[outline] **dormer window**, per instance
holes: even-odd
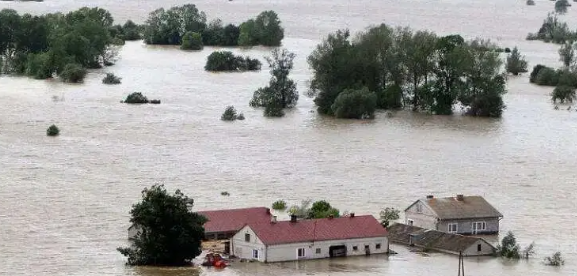
[[[417,203],[416,206],[416,212],[418,213],[422,213],[422,205],[419,203]]]

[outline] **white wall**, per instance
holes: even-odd
[[[463,253],[464,256],[482,256],[491,255],[495,252],[493,252],[493,247],[489,244],[479,239],[475,244],[466,249]],[[478,247],[479,243],[481,246],[481,251],[478,251]]]
[[[265,261],[266,248],[262,242],[248,226],[244,226],[237,234],[235,234],[231,240],[231,254],[239,258],[246,259],[254,259],[263,262]],[[253,258],[253,249],[259,250],[259,254],[258,259]],[[250,234],[250,242],[245,242],[245,234]]]
[[[322,241],[311,243],[301,243],[277,245],[272,245],[267,248],[267,262],[271,262],[290,261],[297,260],[297,252],[298,248],[305,248],[305,257],[300,259],[310,259],[329,258],[329,247],[331,246],[346,245],[347,249],[347,256],[365,255],[365,245],[369,245],[371,255],[372,254],[379,254],[388,253],[389,245],[387,237],[379,237],[375,238],[369,238],[335,241]],[[315,252],[317,248],[321,249],[320,255]],[[381,248],[376,250],[376,244],[380,244]],[[353,250],[353,246],[357,246],[357,251]]]
[[[443,231],[447,231],[445,230],[437,229],[437,218],[435,213],[425,204],[420,200],[414,204],[408,209],[405,212],[405,224],[410,225],[409,220],[413,220],[413,226],[421,227],[421,228],[438,230]],[[417,212],[417,206],[421,206],[421,212]]]

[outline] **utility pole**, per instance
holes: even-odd
[[[463,255],[461,250],[459,253],[459,261],[458,276],[465,276],[464,267],[464,260]]]

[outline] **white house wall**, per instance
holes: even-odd
[[[492,255],[494,252],[494,247],[482,240],[480,238],[476,243],[472,245],[463,252],[464,257],[465,256],[483,256]],[[479,243],[481,246],[481,251],[478,251],[478,247]]]
[[[458,225],[457,234],[472,234],[473,226],[473,222],[485,222],[486,226],[486,230],[479,230],[477,234],[493,234],[499,232],[499,218],[493,218],[491,219],[483,219],[461,220],[456,220],[450,221],[452,220],[443,221],[439,222],[437,230],[445,232],[448,232],[448,225],[451,223],[455,223]]]
[[[267,246],[267,262],[271,262],[292,261],[297,260],[297,252],[298,248],[305,248],[305,257],[299,259],[314,259],[329,258],[329,247],[334,246],[345,245],[347,248],[347,256],[365,255],[365,245],[369,245],[370,250],[370,254],[379,254],[388,253],[389,247],[388,239],[385,237],[379,237],[375,238],[368,238],[334,241],[319,241],[312,243],[300,243],[276,245]],[[320,255],[315,252],[317,248],[321,249]],[[381,248],[376,250],[376,244],[380,244]],[[357,251],[353,250],[353,246],[357,246]]]
[[[264,262],[266,252],[266,248],[262,242],[248,226],[245,226],[236,234],[232,237],[231,242],[231,254],[239,258],[246,259],[253,259],[253,250],[256,249],[259,251],[258,261]],[[245,242],[245,235],[246,233],[250,234],[250,242]]]
[[[432,229],[437,230],[437,217],[435,213],[425,204],[419,200],[408,208],[405,212],[405,224],[410,225],[409,220],[413,220],[413,226],[415,226],[427,229]],[[421,206],[421,212],[417,212],[417,206]]]

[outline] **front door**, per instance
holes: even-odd
[[[472,225],[472,234],[474,234],[474,235],[478,234],[478,224],[475,222],[473,222]]]

